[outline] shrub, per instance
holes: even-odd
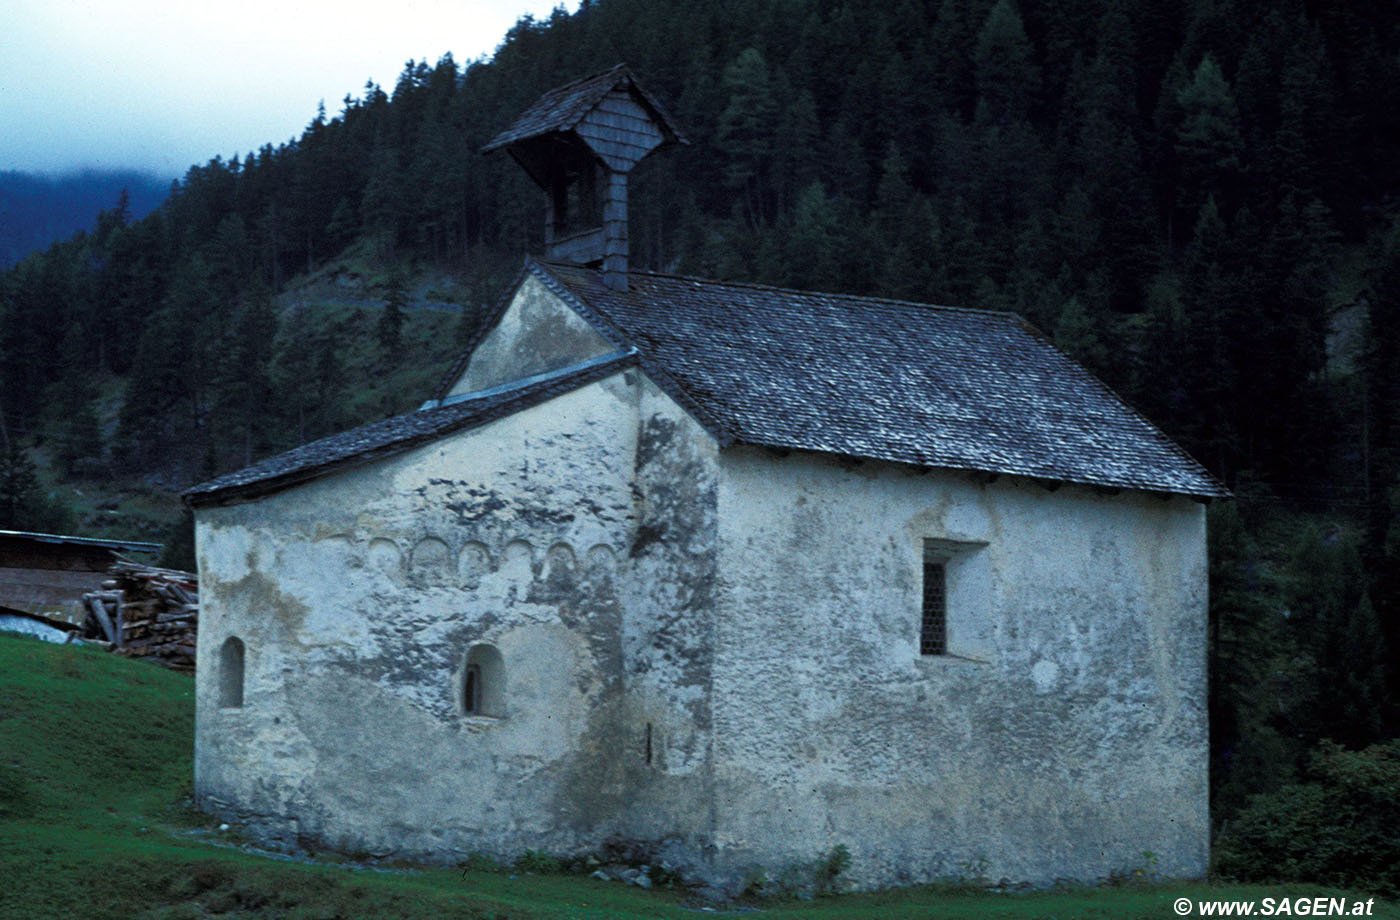
[[[504,867],[493,855],[483,852],[475,851],[468,854],[458,865],[464,875],[469,872],[482,872],[497,873],[502,872]]]
[[[1248,881],[1297,881],[1367,889],[1391,897],[1400,895],[1400,738],[1359,751],[1349,751],[1324,740],[1315,754],[1304,781],[1253,797],[1216,844],[1216,869],[1222,875]]]
[[[528,849],[514,862],[514,869],[520,872],[530,872],[538,874],[555,874],[562,871],[562,864],[560,860],[539,850]]]
[[[1155,853],[1149,850],[1143,850],[1141,856],[1141,861],[1137,864],[1111,871],[1109,875],[1102,883],[1107,887],[1122,887],[1153,884],[1159,881],[1157,870],[1158,858]]]
[[[744,876],[740,891],[740,897],[747,899],[758,899],[764,896],[767,891],[769,884],[766,869],[762,866],[756,866],[748,869]]]
[[[826,857],[818,862],[815,871],[815,888],[818,895],[835,894],[839,889],[838,877],[849,868],[851,860],[850,852],[844,844],[837,844]]]

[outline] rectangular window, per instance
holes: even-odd
[[[924,552],[922,610],[920,642],[920,655],[947,655],[947,624],[946,557],[932,551],[926,546]]]

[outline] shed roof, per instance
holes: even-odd
[[[522,141],[547,134],[574,129],[610,91],[620,86],[630,89],[639,102],[647,109],[670,141],[688,143],[673,126],[664,109],[639,85],[626,65],[618,64],[606,71],[573,81],[546,92],[508,127],[482,148],[482,152],[489,152]]]
[[[159,551],[162,545],[155,543],[43,533],[0,530],[0,541],[17,541],[32,544],[39,544],[100,549],[116,552],[121,551],[143,553],[153,553]]]
[[[259,497],[317,477],[397,454],[458,431],[474,428],[601,379],[637,362],[636,352],[622,351],[464,398],[434,408],[403,414],[323,438],[190,488],[182,497],[191,505],[200,506]]]

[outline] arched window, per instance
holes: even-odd
[[[481,644],[470,647],[467,655],[462,684],[462,698],[463,710],[466,714],[499,717],[504,716],[504,671],[502,657],[499,651],[491,645]]]
[[[464,680],[464,710],[471,715],[480,712],[481,706],[481,689],[480,666],[476,664],[467,664]]]
[[[243,642],[235,637],[229,637],[222,645],[219,656],[219,704],[221,708],[238,708],[243,706],[244,666],[245,651]]]

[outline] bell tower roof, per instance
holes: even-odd
[[[604,72],[569,83],[545,93],[507,128],[482,149],[484,153],[504,148],[546,194],[545,256],[601,269],[607,287],[624,291],[628,285],[627,173],[652,151],[687,142],[671,123],[661,106],[640,86],[626,66],[619,64]]]
[[[581,145],[611,171],[625,173],[651,151],[675,144],[690,143],[675,127],[661,105],[641,87],[625,64],[618,64],[606,71],[574,81],[546,92],[508,127],[481,149],[483,153],[505,148],[544,190],[550,190],[549,163],[562,150],[577,151]]]

